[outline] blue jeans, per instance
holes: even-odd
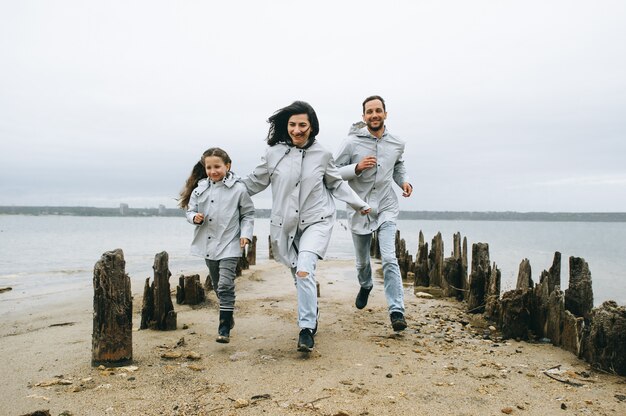
[[[379,245],[381,253],[384,281],[384,290],[388,306],[389,313],[396,312],[404,313],[403,288],[399,267],[395,251],[396,223],[387,221],[380,225],[377,231]],[[372,288],[373,284],[371,264],[370,261],[370,250],[372,235],[370,234],[361,235],[352,233],[352,236],[355,249],[357,274],[359,283],[362,288]]]
[[[306,328],[313,330],[316,326],[317,314],[317,289],[315,277],[315,273],[318,257],[316,253],[305,251],[300,251],[298,255],[297,267],[291,269],[297,291],[298,309],[298,324],[301,329]],[[296,272],[304,272],[309,274],[305,277],[301,277],[297,276]]]

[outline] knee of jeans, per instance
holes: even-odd
[[[382,261],[383,265],[388,264],[398,264],[397,258],[394,253],[394,255],[388,255],[382,256]]]
[[[356,269],[362,271],[367,269],[369,265],[367,262],[363,263],[358,263],[357,261],[356,265]]]
[[[308,277],[309,275],[309,273],[305,271],[297,271],[296,274],[297,277],[303,279]]]

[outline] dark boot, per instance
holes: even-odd
[[[220,315],[218,331],[218,336],[216,339],[217,342],[222,343],[229,343],[230,339],[230,329],[234,326],[233,311],[220,311]]]
[[[355,305],[358,309],[364,309],[367,304],[369,295],[372,289],[372,286],[368,289],[361,287],[358,294],[356,298]]]

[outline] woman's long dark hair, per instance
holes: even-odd
[[[178,199],[180,208],[185,209],[188,207],[189,202],[192,191],[197,187],[199,181],[207,177],[205,166],[205,158],[211,156],[216,156],[222,159],[225,164],[233,164],[228,154],[220,148],[215,147],[207,149],[203,154],[201,158],[193,167],[189,177],[186,181],[185,185],[181,191]]]
[[[266,140],[269,146],[272,146],[280,142],[287,143],[292,143],[291,139],[288,134],[287,129],[287,124],[290,117],[294,115],[303,114],[307,114],[311,127],[311,132],[309,136],[309,144],[313,141],[319,132],[319,122],[316,114],[311,105],[303,101],[296,101],[289,105],[276,111],[268,120],[270,126]]]

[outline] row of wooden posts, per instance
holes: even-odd
[[[410,255],[398,230],[396,237],[396,253],[403,279],[413,283],[415,291],[425,291],[455,298],[466,303],[467,312],[483,314],[499,328],[503,337],[527,340],[531,338],[544,339],[577,355],[597,368],[626,376],[626,308],[613,301],[607,301],[597,308],[593,308],[593,295],[591,274],[584,258],[569,257],[569,286],[565,291],[561,291],[561,254],[556,251],[552,266],[541,273],[537,284],[532,281],[530,263],[526,258],[521,261],[515,289],[501,294],[501,273],[496,264],[490,262],[488,243],[476,243],[472,244],[472,261],[469,269],[467,239],[458,233],[453,235],[453,249],[449,257],[444,257],[444,245],[440,232],[433,238],[430,250],[420,230],[416,260]],[[132,360],[132,302],[129,277],[125,272],[125,263],[122,250],[118,249],[104,254],[94,267],[94,309],[92,343],[92,364],[122,365]],[[176,315],[171,298],[167,251],[155,255],[153,283],[147,277],[144,288],[140,329],[176,330]],[[209,277],[202,285],[199,275],[180,276],[176,292],[177,304],[197,304],[205,301],[205,289],[212,290]],[[237,275],[256,263],[256,235],[238,264]],[[374,234],[370,255],[380,259],[380,251]],[[270,244],[269,258],[273,258]]]
[[[526,259],[521,260],[515,289],[501,294],[501,273],[495,262],[491,263],[489,256],[489,245],[485,243],[473,243],[471,267],[468,271],[468,255],[467,239],[458,233],[453,235],[453,249],[449,257],[444,257],[444,245],[440,232],[433,238],[430,251],[420,230],[416,262],[406,249],[406,244],[398,231],[396,235],[396,252],[403,279],[413,282],[415,291],[439,292],[442,296],[455,298],[466,303],[467,313],[481,313],[499,328],[504,339],[510,338],[527,340],[531,338],[548,341],[577,355],[597,368],[626,376],[626,308],[611,300],[603,302],[601,306],[594,308],[591,273],[586,261],[579,257],[569,257],[569,283],[567,289],[561,291],[561,253],[555,252],[551,267],[541,272],[537,284],[532,279],[530,261]],[[378,244],[372,244],[372,256],[380,258]]]

